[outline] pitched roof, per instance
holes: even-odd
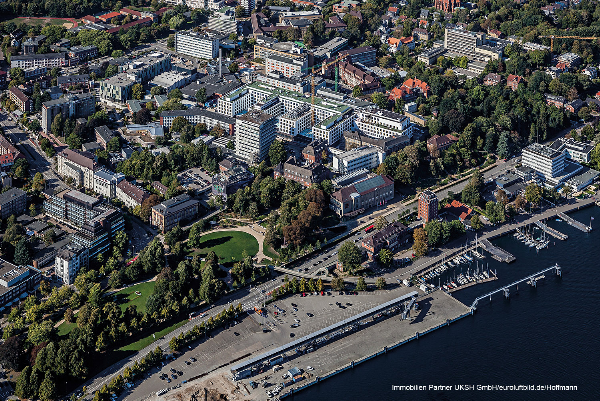
[[[340,202],[344,202],[350,198],[353,193],[357,193],[361,195],[366,194],[378,188],[383,187],[390,185],[393,185],[393,181],[390,177],[383,175],[378,175],[373,177],[367,178],[351,185],[340,189],[332,194],[332,197],[336,198]]]
[[[137,203],[142,204],[145,199],[149,197],[149,194],[142,189],[137,187],[126,180],[122,180],[117,186],[123,192]]]
[[[63,157],[72,162],[76,164],[95,171],[98,167],[98,165],[95,161],[95,156],[88,152],[84,152],[76,150],[69,149],[65,149],[57,156]]]
[[[436,149],[446,146],[458,141],[458,140],[459,139],[452,135],[448,134],[443,136],[435,135],[427,140],[427,145],[435,146]]]

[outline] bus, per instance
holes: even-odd
[[[366,233],[367,233],[373,230],[374,229],[374,225],[371,225],[364,230],[365,232]]]

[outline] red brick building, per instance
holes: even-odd
[[[442,150],[449,148],[452,144],[458,141],[458,138],[452,135],[448,134],[443,136],[435,135],[427,140],[427,148],[431,155]]]
[[[456,8],[461,6],[461,1],[459,0],[435,0],[435,4],[434,5],[436,9],[442,10],[446,12],[453,13]]]
[[[507,79],[507,87],[511,88],[514,92],[518,89],[518,85],[525,79],[523,77],[516,75],[510,74]]]
[[[437,219],[438,215],[438,200],[437,196],[433,192],[429,190],[425,190],[419,195],[418,202],[418,218],[422,220],[424,224],[432,220]]]

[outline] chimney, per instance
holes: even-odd
[[[219,48],[219,76],[221,79],[222,75],[222,50],[223,49]]]

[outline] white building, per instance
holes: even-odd
[[[94,190],[94,173],[101,167],[96,163],[94,155],[88,152],[82,152],[77,150],[65,149],[57,155],[57,172],[63,177],[72,178],[74,182],[77,186],[82,186],[87,189]]]
[[[123,180],[116,186],[116,196],[119,200],[123,202],[125,206],[132,209],[137,206],[141,206],[144,200],[150,196],[147,192],[125,180]]]
[[[115,173],[106,169],[100,169],[94,173],[94,186],[93,191],[98,194],[104,196],[105,198],[112,199],[116,197],[116,190],[117,184],[125,178],[122,173]]]
[[[59,250],[55,258],[55,271],[57,276],[65,285],[69,285],[73,284],[78,273],[82,267],[87,267],[89,262],[89,251],[87,248],[74,244],[60,250]]]
[[[591,160],[591,154],[594,148],[594,147],[591,143],[587,142],[576,141],[572,138],[567,139],[563,138],[559,138],[549,146],[554,150],[565,153],[566,158],[580,163],[589,163]]]
[[[385,160],[385,153],[380,151],[377,147],[363,146],[333,156],[332,164],[333,170],[334,170],[341,174],[348,174],[361,169],[366,169],[370,170],[379,166]]]
[[[276,118],[269,114],[258,111],[251,111],[236,118],[235,150],[235,154],[251,163],[259,163],[268,156],[269,149],[276,137]]]
[[[308,72],[308,57],[299,58],[296,56],[286,56],[278,54],[269,54],[265,60],[265,73],[268,74],[272,72],[278,71],[286,77],[299,76],[306,75]]]
[[[251,14],[252,10],[254,10],[256,6],[256,4],[255,0],[241,0],[241,6],[246,10],[246,14],[249,15]]]
[[[200,108],[191,108],[186,110],[181,110],[165,111],[160,114],[160,122],[164,127],[169,128],[171,127],[174,119],[179,116],[183,117],[193,125],[201,124],[202,123],[206,125],[206,129],[210,131],[214,126],[220,126],[225,131],[226,135],[234,135],[235,119],[231,117],[208,110]]]
[[[385,138],[404,135],[410,138],[413,135],[414,127],[409,118],[401,114],[388,111],[376,109],[377,110],[366,110],[357,112],[355,123],[356,127],[365,134],[374,138]]]
[[[237,22],[234,17],[224,16],[219,17],[213,17],[209,18],[208,29],[228,35],[232,33],[238,33]]]
[[[153,78],[150,82],[150,86],[159,86],[164,88],[168,92],[176,88],[181,88],[189,84],[192,80],[192,75],[186,72],[174,71],[167,71]]]
[[[523,166],[533,168],[542,179],[546,179],[560,176],[565,166],[566,153],[565,153],[537,143],[533,143],[524,149],[522,153],[522,162]]]
[[[212,60],[218,57],[219,39],[214,35],[208,35],[190,31],[181,31],[176,33],[175,42],[175,49],[177,53],[199,58]]]

